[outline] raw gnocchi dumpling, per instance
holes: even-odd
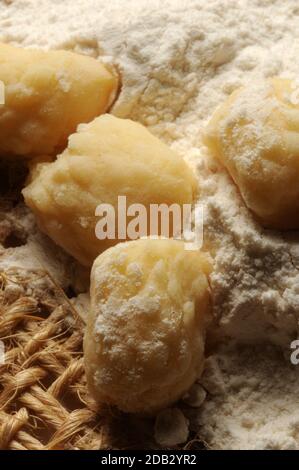
[[[299,228],[299,84],[286,79],[275,78],[268,80],[264,80],[240,89],[233,93],[225,103],[217,110],[209,123],[203,139],[211,151],[222,163],[227,169],[236,183],[247,206],[257,217],[261,224],[267,227],[283,230]]]
[[[115,74],[100,62],[92,58],[66,51],[51,51],[47,52],[33,49],[23,49],[0,43],[0,79],[4,86],[5,104],[0,106],[0,156],[8,157],[16,155],[29,156],[34,156],[42,154],[53,154],[64,149],[67,144],[67,137],[76,130],[78,123],[88,122],[100,114],[104,113],[112,102],[116,94],[118,86],[118,79]]]
[[[33,170],[31,183],[23,190],[26,204],[32,209],[42,230],[46,233],[59,245],[83,264],[90,266],[99,253],[118,242],[117,231],[115,239],[97,239],[95,228],[99,219],[95,214],[98,204],[109,204],[115,208],[116,219],[118,210],[118,196],[126,196],[128,208],[133,203],[141,204],[148,209],[151,204],[191,204],[196,190],[196,181],[192,171],[180,156],[154,136],[144,126],[129,120],[123,120],[107,114],[97,118],[93,122],[79,127],[78,132],[70,136],[68,148],[53,163],[41,163]],[[118,219],[114,225],[118,227]]]
[[[200,375],[203,370],[205,329],[210,317],[210,295],[208,281],[211,266],[208,256],[198,251],[185,251],[183,241],[143,239],[120,244],[103,253],[95,260],[91,275],[91,304],[84,341],[85,368],[90,392],[97,402],[113,405],[126,412],[139,413],[153,413],[171,404],[180,398]]]

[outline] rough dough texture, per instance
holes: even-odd
[[[64,51],[45,51],[16,48],[5,44],[0,44],[0,78],[5,86],[5,105],[0,107],[0,156],[18,155],[27,156],[46,154],[53,154],[62,150],[67,144],[67,138],[76,128],[79,123],[88,122],[98,115],[105,112],[114,99],[118,86],[118,80],[116,76],[97,60],[86,56]]]
[[[78,132],[70,137],[68,148],[52,163],[42,163],[33,172],[34,179],[23,192],[26,204],[32,209],[36,216],[41,229],[45,232],[59,245],[85,265],[91,265],[93,261],[102,251],[118,242],[118,240],[99,240],[95,233],[96,224],[100,218],[95,216],[95,209],[101,203],[110,203],[117,209],[118,196],[127,196],[127,206],[137,202],[147,207],[151,204],[192,203],[196,187],[196,181],[193,173],[184,160],[154,136],[141,125],[132,121],[119,119],[110,115],[103,115],[87,125],[79,126]]]
[[[209,259],[198,251],[185,251],[183,241],[145,239],[120,244],[106,251],[95,260],[91,275],[91,306],[84,343],[85,364],[89,388],[97,402],[111,404],[126,412],[143,413],[152,413],[173,403],[185,393],[202,372],[204,353],[204,336],[205,324],[209,317],[209,290],[207,276],[210,270]]]
[[[246,87],[236,91],[215,113],[208,125],[204,140],[214,155],[223,163],[236,183],[247,206],[264,226],[279,229],[299,229],[299,84],[286,79],[275,78],[267,81],[259,81],[255,85]]]

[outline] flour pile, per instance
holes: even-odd
[[[123,0],[87,0],[75,1],[41,0],[9,0],[0,3],[0,40],[17,45],[69,49],[96,57],[100,56],[117,66],[122,76],[122,91],[111,112],[120,117],[129,117],[146,125],[151,131],[173,147],[196,169],[201,190],[200,202],[205,206],[205,238],[207,246],[212,246],[215,258],[215,270],[210,281],[213,289],[215,322],[211,332],[211,353],[202,382],[208,393],[202,406],[189,413],[190,426],[213,448],[236,449],[252,448],[299,449],[297,391],[299,383],[299,369],[289,363],[289,344],[298,335],[299,303],[299,236],[262,230],[247,211],[234,185],[226,173],[207,157],[201,142],[201,132],[216,106],[241,85],[254,83],[255,79],[277,75],[295,79],[299,71],[299,6],[297,0],[228,0],[224,4],[222,0],[175,0],[171,1]]]

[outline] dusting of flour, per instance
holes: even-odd
[[[219,340],[208,360],[203,385],[208,393],[204,403],[188,417],[193,428],[211,447],[232,449],[243,448],[299,448],[298,424],[296,391],[299,385],[299,369],[290,366],[288,355],[289,342],[298,334],[299,302],[299,237],[262,230],[254,221],[244,206],[235,186],[225,172],[207,157],[201,143],[201,132],[216,106],[240,85],[253,83],[256,79],[276,75],[295,78],[299,71],[299,6],[297,0],[227,0],[224,7],[224,0],[150,0],[83,0],[79,2],[50,0],[28,0],[10,0],[0,2],[0,40],[25,46],[69,49],[113,62],[122,73],[122,91],[112,111],[115,115],[140,121],[175,149],[196,169],[201,189],[201,200],[205,208],[205,240],[214,248],[215,270],[211,278],[214,298],[214,323],[210,341]],[[221,341],[231,346],[220,346]]]

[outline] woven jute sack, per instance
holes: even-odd
[[[101,414],[89,396],[86,387],[82,351],[83,323],[71,302],[47,272],[41,271],[30,271],[13,268],[0,273],[0,414],[0,449],[100,449],[108,447],[107,425],[106,421],[110,411]]]

